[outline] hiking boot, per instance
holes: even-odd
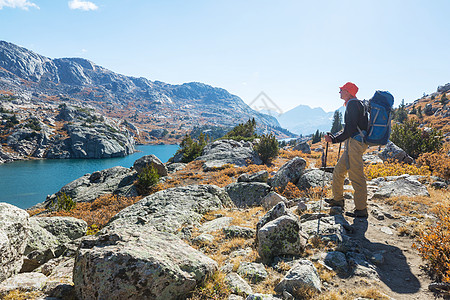
[[[368,213],[367,208],[360,210],[356,210],[356,209],[352,212],[346,212],[345,215],[350,217],[357,218],[368,218]]]
[[[331,207],[336,206],[343,208],[344,208],[344,200],[325,199],[324,201]]]

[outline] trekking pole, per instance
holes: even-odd
[[[341,146],[342,142],[340,142],[339,147],[337,161],[339,161],[341,149]]]
[[[320,224],[322,205],[324,188],[325,182],[324,184],[325,179],[326,167],[327,163],[327,159],[328,149],[329,144],[327,141],[326,148],[325,157],[323,161],[322,162],[323,171],[322,178],[322,184],[321,195],[319,203],[318,225],[317,228],[317,236],[319,236],[320,230]]]

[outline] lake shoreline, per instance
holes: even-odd
[[[63,186],[87,174],[117,166],[122,166],[128,168],[132,166],[135,161],[143,156],[152,154],[156,156],[164,163],[178,150],[179,145],[138,145],[135,153],[123,157],[95,159],[41,159],[19,160],[8,163],[0,164],[0,192],[0,202],[4,202],[26,209],[31,207],[38,203],[44,202],[47,196],[59,191]]]

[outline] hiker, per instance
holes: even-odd
[[[334,168],[332,187],[333,198],[324,200],[331,206],[339,206],[344,208],[344,202],[343,187],[346,174],[348,173],[350,180],[355,191],[354,195],[355,211],[345,213],[351,217],[358,217],[367,218],[368,214],[367,209],[367,185],[364,173],[362,155],[369,146],[363,142],[361,131],[367,131],[368,125],[368,120],[367,116],[364,112],[364,108],[361,102],[356,97],[359,88],[352,82],[348,82],[340,88],[340,98],[345,101],[344,105],[346,108],[344,119],[345,123],[344,129],[335,135],[328,133],[325,137],[326,142],[338,143],[345,142],[345,150]]]

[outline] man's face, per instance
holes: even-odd
[[[340,89],[340,98],[344,100],[350,99],[348,98],[351,96],[349,92],[348,91],[344,89]]]

